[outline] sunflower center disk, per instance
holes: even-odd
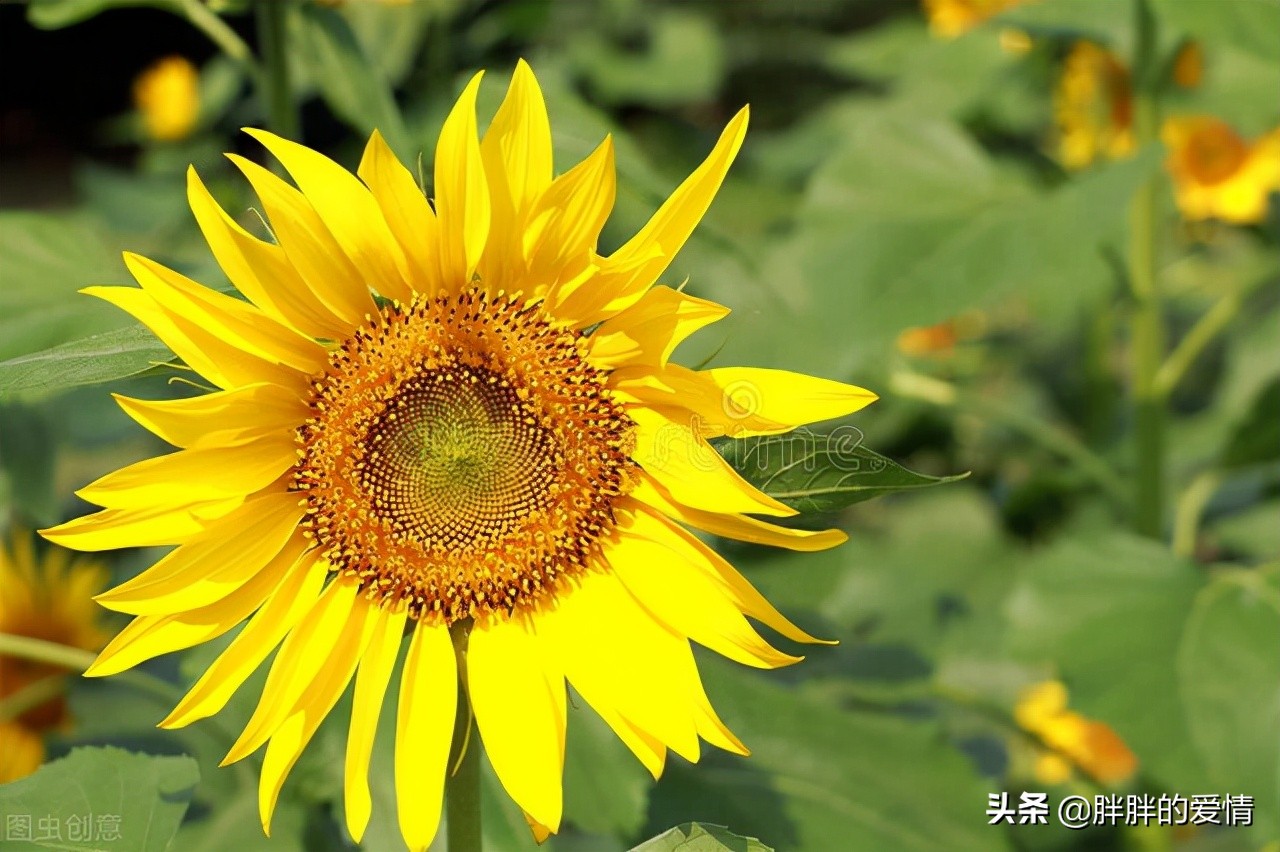
[[[553,327],[538,308],[512,298],[472,292],[389,307],[331,353],[329,370],[312,384],[312,416],[299,431],[301,458],[294,475],[295,487],[308,497],[307,530],[337,572],[358,578],[369,595],[389,607],[407,606],[412,617],[449,623],[465,617],[502,616],[547,597],[565,579],[582,570],[613,525],[612,503],[628,488],[632,423],[605,387],[606,374],[585,362],[585,340],[577,333]]]

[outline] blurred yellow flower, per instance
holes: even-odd
[[[1162,138],[1169,152],[1167,167],[1173,179],[1175,196],[1179,208],[1186,219],[1195,221],[1213,218],[1240,224],[1262,221],[1266,214],[1269,194],[1280,190],[1280,127],[1251,142],[1246,141],[1227,123],[1215,117],[1200,115],[1167,119],[1162,130]]]
[[[130,253],[124,260],[142,287],[92,287],[87,291],[133,314],[220,391],[191,399],[157,402],[117,397],[129,416],[181,450],[110,473],[77,493],[105,509],[44,532],[53,541],[89,551],[159,543],[179,546],[143,574],[98,597],[106,607],[138,616],[103,652],[87,674],[105,676],[245,626],[161,725],[178,728],[221,711],[236,688],[275,651],[260,702],[226,762],[266,749],[259,789],[259,815],[266,831],[285,778],[326,715],[355,680],[344,780],[347,828],[359,840],[370,819],[369,761],[402,637],[409,638],[399,689],[394,768],[401,831],[410,849],[425,849],[437,832],[461,681],[492,769],[538,835],[558,830],[562,819],[567,682],[595,709],[656,778],[671,751],[697,762],[702,740],[741,755],[747,750],[717,716],[701,684],[689,639],[741,663],[768,669],[800,661],[766,643],[747,615],[800,642],[819,642],[784,618],[736,570],[688,529],[803,551],[831,548],[846,539],[840,530],[802,531],[759,519],[797,514],[743,480],[705,441],[712,435],[775,434],[856,411],[876,398],[861,388],[791,372],[746,368],[691,370],[668,361],[679,342],[729,311],[657,283],[713,201],[746,135],[748,109],[733,117],[711,152],[636,235],[607,257],[596,246],[616,196],[614,149],[609,136],[581,162],[556,176],[546,103],[531,69],[522,61],[483,136],[475,113],[481,75],[473,77],[446,118],[435,151],[434,206],[377,132],[354,175],[318,152],[264,131],[249,130],[282,164],[297,187],[242,156],[231,156],[258,194],[276,240],[263,242],[240,228],[190,171],[188,198],[212,252],[247,302],[213,291],[156,262]],[[735,389],[755,395],[750,411],[730,404]]]
[[[936,35],[945,38],[951,38],[961,35],[982,22],[1022,3],[1027,0],[922,0],[931,31]]]
[[[39,639],[92,651],[100,650],[107,638],[97,623],[98,608],[91,598],[105,586],[107,575],[95,562],[74,558],[62,548],[51,548],[41,563],[36,560],[30,533],[14,532],[8,548],[0,541],[0,633]],[[34,772],[43,760],[42,733],[66,727],[70,720],[63,689],[64,669],[0,653],[0,783],[6,783]]]
[[[1119,736],[1105,724],[1068,709],[1068,691],[1060,681],[1047,681],[1029,687],[1022,692],[1014,708],[1014,718],[1019,726],[1036,735],[1049,750],[1037,758],[1033,771],[1037,780],[1046,784],[1061,783],[1069,778],[1073,765],[1101,783],[1117,783],[1130,778],[1137,768],[1137,759]]]
[[[1130,154],[1135,149],[1132,128],[1132,95],[1129,73],[1122,63],[1107,50],[1091,42],[1079,41],[1072,46],[1065,60],[1062,73],[1055,93],[1054,104],[1058,133],[1059,156],[1064,166],[1071,169],[1082,168],[1101,158],[1116,159]]]
[[[199,112],[199,72],[189,60],[180,56],[169,56],[159,60],[140,73],[133,83],[133,95],[135,106],[141,115],[146,132],[154,139],[162,141],[176,141],[185,138],[196,125]]]

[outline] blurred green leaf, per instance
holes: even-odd
[[[335,113],[364,138],[377,128],[392,148],[407,162],[412,162],[410,155],[416,151],[387,80],[365,54],[345,18],[335,10],[311,2],[297,7],[303,57],[310,75]]]
[[[1192,742],[1202,757],[1215,790],[1254,796],[1254,831],[1259,839],[1280,837],[1280,689],[1280,572],[1272,568],[1269,572],[1237,570],[1219,575],[1197,594],[1177,656],[1180,689]]]
[[[773,847],[766,846],[757,839],[738,836],[721,826],[691,822],[673,828],[635,847],[631,852],[773,852]]]
[[[156,756],[132,753],[115,747],[77,748],[67,756],[41,767],[34,775],[0,787],[0,812],[12,819],[14,815],[27,815],[31,820],[33,838],[43,835],[51,839],[31,841],[29,848],[72,850],[96,850],[108,846],[138,852],[162,852],[170,846],[200,777],[196,762],[187,756]],[[41,832],[40,821],[48,819],[55,828]],[[15,840],[10,822],[6,840]]]
[[[720,36],[709,17],[697,11],[669,7],[655,10],[644,18],[643,50],[620,50],[600,31],[586,30],[569,42],[567,52],[570,63],[585,77],[593,94],[608,104],[643,104],[655,107],[669,107],[706,99],[715,94],[724,71],[725,58]]]
[[[729,825],[735,833],[754,836],[779,849],[841,850],[845,852],[933,852],[942,848],[954,852],[998,852],[1009,848],[1004,836],[989,827],[981,809],[988,787],[965,758],[946,744],[933,723],[837,707],[774,683],[772,678],[749,673],[708,654],[699,664],[710,696],[727,724],[753,752],[749,758],[709,753],[697,767],[675,762],[655,791],[650,812],[651,829],[694,819]]]
[[[1235,427],[1222,453],[1220,463],[1226,467],[1237,467],[1274,460],[1280,457],[1280,377],[1276,377],[1258,393],[1250,409]]]
[[[1276,0],[1232,0],[1228,3],[1217,0],[1152,0],[1154,9],[1162,21],[1185,34],[1215,44],[1239,46],[1273,62],[1280,62],[1280,2]]]
[[[0,211],[0,312],[0,360],[41,350],[64,342],[129,324],[128,315],[101,301],[75,292],[83,287],[129,280],[119,256],[108,247],[99,230],[87,218],[77,215]]]
[[[1071,690],[1071,702],[1085,714],[1110,724],[1138,756],[1142,775],[1160,785],[1189,794],[1210,788],[1184,712],[1175,660],[1192,604],[1204,581],[1192,564],[1174,556],[1160,543],[1117,532],[1104,532],[1065,541],[1022,565],[1022,577],[1009,602],[1010,636],[1014,652],[1030,662],[1051,664]]]
[[[173,353],[143,326],[136,325],[64,343],[45,350],[0,361],[0,398],[16,394],[35,395],[51,393],[77,386],[98,383],[138,374],[156,365],[173,360]]]
[[[854,427],[844,426],[826,433],[817,433],[804,429],[782,435],[717,439],[713,444],[735,470],[754,486],[800,512],[813,514],[838,511],[851,505],[891,492],[914,489],[956,481],[967,475],[937,477],[916,473],[864,446],[862,433]]]
[[[767,276],[788,301],[797,316],[787,317],[792,367],[845,376],[871,357],[883,357],[884,349],[903,328],[938,323],[967,309],[992,307],[1011,298],[1046,318],[1071,316],[1072,310],[1097,298],[1114,279],[1114,269],[1105,261],[1104,248],[1123,235],[1129,199],[1141,179],[1157,166],[1156,151],[1098,169],[1050,191],[1034,192],[1024,180],[1000,169],[956,125],[887,112],[845,141],[812,178],[794,237],[779,247],[767,266]]]
[[[587,832],[610,835],[623,839],[634,836],[644,823],[648,793],[653,781],[648,773],[607,725],[579,697],[575,696],[574,706],[569,718],[564,770],[565,818]]]
[[[8,489],[12,504],[41,527],[55,523],[59,497],[55,494],[53,476],[57,443],[53,425],[46,411],[28,406],[0,403],[0,472],[8,477]]]

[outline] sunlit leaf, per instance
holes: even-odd
[[[740,837],[722,826],[691,822],[673,828],[635,847],[631,852],[773,852],[773,847],[767,846],[754,838]]]
[[[719,439],[713,445],[745,479],[767,494],[803,513],[831,512],[890,492],[922,488],[963,479],[964,475],[937,477],[914,472],[864,446],[861,431],[847,425],[823,434],[802,429],[787,434],[737,439]]]
[[[200,775],[195,761],[189,757],[136,754],[114,747],[76,748],[68,756],[45,765],[33,775],[0,788],[0,814],[6,815],[7,840],[23,840],[28,838],[15,837],[13,817],[29,817],[33,836],[26,848],[70,850],[90,850],[114,847],[139,852],[161,852],[168,849],[191,799]]]

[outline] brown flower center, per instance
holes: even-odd
[[[369,595],[387,606],[407,605],[412,617],[450,624],[461,618],[508,614],[548,596],[563,578],[583,570],[613,524],[613,503],[628,489],[633,424],[605,387],[606,373],[586,363],[584,337],[552,325],[539,308],[502,294],[493,298],[475,289],[460,295],[418,299],[411,307],[390,306],[331,353],[328,371],[312,384],[312,416],[299,431],[301,458],[294,475],[295,487],[307,493],[307,528],[336,572],[357,578]]]

